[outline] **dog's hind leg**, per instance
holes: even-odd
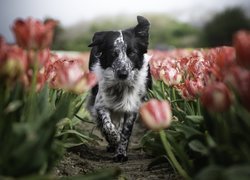
[[[124,121],[122,130],[120,135],[121,137],[119,138],[121,138],[115,153],[114,160],[114,161],[119,162],[123,161],[127,161],[127,150],[129,141],[132,131],[134,123],[137,118],[138,114],[136,113],[126,113],[124,116]]]
[[[120,134],[117,130],[115,126],[112,122],[110,116],[110,111],[104,108],[98,108],[97,110],[96,108],[96,113],[97,117],[96,118],[98,126],[107,141],[108,141],[109,145],[107,149],[107,151],[113,151],[117,148],[118,144],[120,141]]]

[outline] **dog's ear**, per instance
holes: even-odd
[[[138,24],[136,25],[134,29],[135,31],[136,36],[138,36],[144,38],[148,38],[149,34],[149,29],[150,25],[149,21],[145,18],[141,16],[137,16],[137,20]]]
[[[100,45],[103,43],[104,37],[106,33],[103,31],[101,32],[96,32],[93,37],[92,39],[92,43],[88,45],[88,47],[92,47]]]
[[[149,44],[148,40],[149,42],[149,31],[150,25],[149,21],[145,18],[141,16],[137,16],[137,19],[138,23],[134,28],[135,36],[141,40],[139,42],[142,52],[145,53],[147,52],[148,44]]]

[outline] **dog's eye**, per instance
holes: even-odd
[[[137,53],[136,52],[132,51],[127,54],[131,57],[133,57],[137,55]]]

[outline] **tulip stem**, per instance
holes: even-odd
[[[170,160],[177,170],[181,176],[185,178],[186,179],[190,179],[190,178],[186,172],[181,166],[175,157],[175,156],[172,151],[171,148],[171,146],[168,141],[164,130],[160,130],[159,133],[160,133],[160,137],[166,152]]]
[[[172,87],[171,89],[172,89],[173,100],[176,100],[176,97],[175,88]]]
[[[38,66],[37,52],[36,55],[36,56],[34,60],[33,71],[32,77],[31,92],[32,97],[34,94],[35,94],[37,81]]]
[[[27,108],[28,112],[28,120],[31,121],[35,119],[35,115],[34,108],[36,106],[35,101],[35,96],[37,80],[38,68],[38,60],[37,53],[36,51],[35,58],[33,59],[34,65],[33,63],[33,68],[32,77],[31,86],[29,90],[29,98],[28,96],[29,100],[27,101],[29,101],[28,110]]]

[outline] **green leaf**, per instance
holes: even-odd
[[[65,131],[60,133],[56,135],[56,137],[63,136],[61,135],[71,134],[75,135],[87,140],[91,141],[94,140],[90,137],[78,132],[79,131],[73,130],[67,130]]]
[[[205,168],[201,171],[198,173],[199,174],[195,176],[194,180],[219,180],[223,179],[222,176],[222,172],[223,168],[215,165],[210,165],[212,166],[209,166]]]
[[[241,180],[249,180],[250,176],[250,165],[248,164],[244,165],[239,165],[233,166],[225,170],[223,174],[224,178],[224,179],[231,180],[236,180],[234,179]]]
[[[203,116],[195,115],[187,115],[186,118],[191,120],[195,123],[200,123],[204,120]]]
[[[83,118],[79,116],[76,114],[75,113],[75,117],[84,122],[91,123],[92,124],[96,124],[92,121],[90,121],[85,118]]]
[[[194,128],[195,127],[188,126],[184,124],[175,124],[174,128],[175,128],[176,131],[181,132],[185,135],[186,138],[190,138],[191,136],[198,135],[204,135],[199,131]]]
[[[209,152],[207,148],[201,141],[197,140],[193,140],[187,144],[189,145],[189,146],[193,151],[201,153],[203,155],[208,155]]]
[[[70,148],[82,145],[86,143],[86,142],[73,143],[71,142],[63,142],[63,147],[68,148]]]
[[[159,156],[157,157],[149,164],[147,169],[149,170],[154,167],[160,165],[169,161],[168,157],[165,155],[161,155],[163,156]]]
[[[22,105],[22,101],[18,100],[16,100],[14,101],[9,103],[5,110],[6,115],[7,114],[15,111],[21,107]]]

